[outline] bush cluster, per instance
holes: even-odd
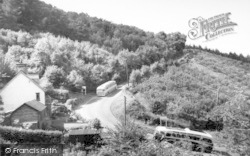
[[[147,124],[154,126],[162,125],[163,126],[172,126],[184,128],[182,127],[187,127],[190,125],[183,122],[180,122],[179,120],[175,120],[165,117],[162,118],[158,115],[153,114],[155,113],[150,112],[146,109],[144,105],[143,105],[137,100],[133,100],[129,105],[129,106],[127,110],[128,114],[132,117],[138,120],[140,120],[146,123]]]
[[[52,97],[58,100],[59,100],[59,101],[64,103],[65,102],[69,99],[69,91],[68,90],[60,89],[54,89],[48,92],[48,94]]]
[[[2,139],[13,142],[24,143],[38,143],[57,144],[62,143],[63,136],[61,132],[57,131],[53,131],[35,130],[25,130],[17,128],[6,126],[0,126],[0,135],[2,138]]]

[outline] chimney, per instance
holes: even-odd
[[[28,77],[36,81],[39,81],[40,77],[39,79],[39,74],[37,73],[29,73],[28,71],[27,75]]]
[[[39,72],[37,68],[29,68],[27,71],[27,76],[33,80],[36,80],[34,81],[39,82],[40,76],[39,77]]]
[[[39,82],[40,77],[39,76],[39,72],[35,70],[34,72],[34,69],[30,69],[28,65],[23,63],[17,63],[16,65],[18,72],[22,71],[23,72],[30,78],[35,81],[38,82]]]
[[[21,71],[25,73],[26,75],[27,73],[27,65],[22,63],[17,63],[16,65],[18,72]]]

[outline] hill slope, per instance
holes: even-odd
[[[243,93],[250,88],[250,64],[244,63],[220,56],[212,54],[202,51],[198,51],[196,55],[186,63],[183,64],[178,67],[173,67],[169,68],[168,72],[163,75],[152,76],[134,88],[144,94],[151,106],[151,111],[157,114],[165,114],[170,117],[180,117],[192,120],[208,120],[208,118],[215,118],[215,116],[212,112],[216,111],[217,107],[221,106],[225,106],[239,97],[244,102],[248,97]]]
[[[134,92],[137,100],[129,104],[128,111],[131,116],[144,122],[144,120],[149,120],[148,124],[153,125],[159,125],[159,115],[163,119],[162,123],[165,124],[166,119],[170,121],[174,121],[178,125],[186,126],[186,123],[191,123],[190,128],[205,130],[224,130],[220,132],[210,132],[215,136],[216,144],[221,147],[223,146],[227,147],[230,152],[236,152],[233,150],[238,150],[242,153],[246,153],[249,146],[250,112],[250,96],[249,92],[250,88],[250,64],[213,54],[203,51],[195,49],[190,51],[185,56],[186,60],[181,65],[169,67],[167,72],[165,74],[157,75],[152,75],[147,79],[138,84],[132,91]]]

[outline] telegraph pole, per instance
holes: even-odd
[[[128,68],[127,59],[126,61],[126,70],[127,80],[127,84],[129,88],[129,81],[128,72]]]
[[[216,102],[218,106],[219,103],[219,94],[221,87],[218,86],[217,95],[217,97]],[[216,117],[216,131],[218,128],[218,122],[217,124],[218,120],[218,117]]]
[[[126,126],[126,96],[124,96],[124,114],[125,124]]]
[[[219,103],[219,94],[221,87],[219,87],[217,91],[217,100],[216,98],[217,102],[217,106]]]

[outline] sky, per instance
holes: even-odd
[[[250,0],[41,0],[43,1],[65,11],[71,11],[79,13],[83,12],[93,17],[101,18],[114,23],[134,26],[144,30],[156,33],[163,31],[167,33],[178,32],[188,35],[188,33],[191,29],[189,26],[189,20],[195,18],[202,17],[204,20],[221,14],[230,12],[231,14],[229,17],[231,21],[237,24],[234,28],[233,33],[221,36],[215,39],[208,41],[203,37],[193,40],[188,37],[186,44],[193,45],[199,45],[213,49],[217,49],[223,52],[235,52],[238,54],[242,54],[245,56],[250,55],[250,42],[249,38],[250,34]]]

